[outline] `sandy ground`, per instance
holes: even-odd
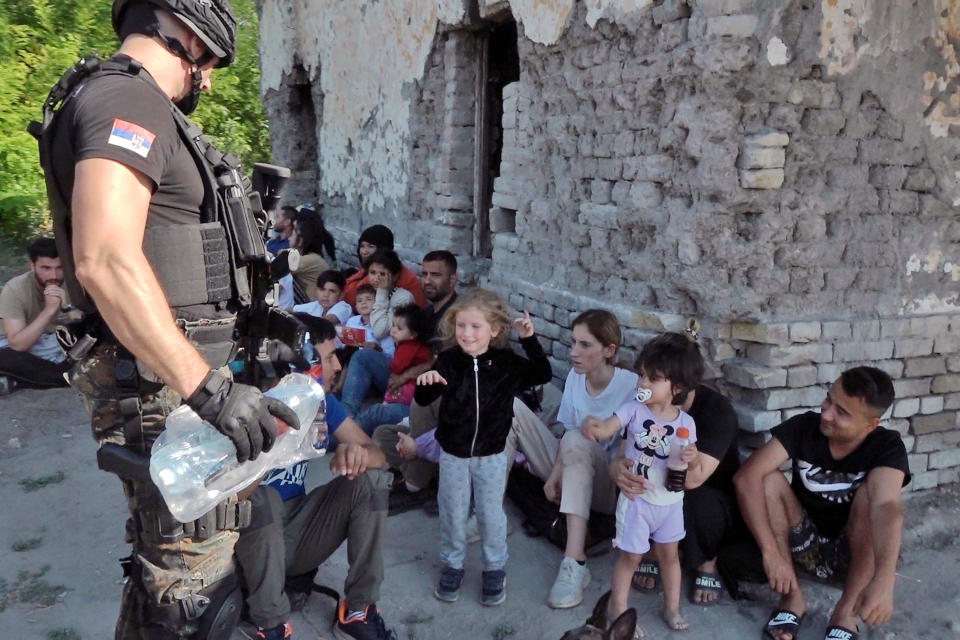
[[[111,639],[122,584],[116,559],[128,553],[122,540],[125,506],[118,480],[96,468],[86,414],[76,394],[68,390],[22,391],[0,398],[0,569],[0,639]],[[437,520],[415,510],[389,519],[385,578],[381,605],[385,618],[402,640],[463,639],[557,639],[568,629],[581,625],[608,583],[613,553],[588,561],[594,577],[582,606],[562,611],[549,610],[544,601],[560,560],[560,552],[542,540],[527,538],[519,529],[519,515],[507,506],[514,532],[509,537],[508,598],[505,605],[491,609],[479,605],[479,549],[473,544],[467,559],[467,574],[459,603],[441,604],[431,594],[439,568],[436,548],[439,537]],[[910,496],[902,566],[899,571],[896,614],[886,627],[863,631],[861,639],[960,639],[960,541],[960,489],[955,486]],[[734,602],[724,597],[716,608],[684,606],[693,629],[685,633],[669,633],[659,620],[659,596],[635,594],[632,599],[649,638],[726,639],[757,638],[775,599],[766,587],[751,588],[755,600]],[[318,594],[293,621],[298,639],[329,638],[334,603]],[[805,581],[811,605],[800,636],[820,639],[837,590]],[[341,588],[346,565],[343,548],[321,568],[319,582]],[[328,475],[325,459],[314,462],[309,481],[322,483]],[[21,483],[59,474],[65,479],[36,488]]]

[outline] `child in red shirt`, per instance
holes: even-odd
[[[421,336],[427,337],[429,332],[429,322],[423,311],[415,304],[407,304],[394,309],[390,333],[396,345],[393,357],[390,364],[390,381],[382,402],[368,407],[360,412],[354,419],[366,433],[371,434],[379,426],[387,424],[396,424],[408,417],[416,386],[415,379],[398,386],[391,384],[396,378],[410,368],[432,361],[434,357],[431,349],[422,341]]]

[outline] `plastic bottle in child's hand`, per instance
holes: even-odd
[[[652,391],[649,389],[641,387],[638,387],[635,398],[638,402],[645,403],[652,397]]]
[[[683,451],[689,444],[690,433],[688,428],[684,427],[679,427],[676,432],[676,437],[672,439],[667,465],[668,468],[666,482],[666,487],[668,491],[677,492],[683,491],[688,464],[682,458]]]

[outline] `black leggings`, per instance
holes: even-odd
[[[71,369],[73,363],[68,359],[59,364],[44,359],[27,352],[18,351],[11,348],[0,348],[0,374],[14,378],[20,386],[38,388],[64,387],[69,386],[63,375]]]

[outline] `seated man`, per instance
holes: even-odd
[[[30,271],[10,279],[3,287],[0,299],[0,376],[9,376],[22,385],[43,388],[68,386],[63,374],[72,366],[57,340],[55,330],[57,322],[63,323],[79,319],[81,312],[70,309],[66,291],[62,287],[64,277],[60,259],[53,238],[41,238],[30,244],[28,250]]]
[[[744,518],[757,541],[771,588],[781,595],[780,608],[771,615],[763,634],[772,640],[794,640],[807,606],[795,573],[797,566],[825,580],[844,581],[843,592],[827,624],[826,640],[856,640],[859,631],[858,618],[870,625],[886,624],[892,614],[895,572],[900,549],[903,520],[901,489],[910,479],[906,450],[898,433],[879,426],[880,418],[895,398],[892,382],[887,374],[873,367],[856,367],[843,372],[827,393],[819,413],[809,412],[793,417],[772,430],[773,439],[753,454],[733,478]],[[792,461],[792,484],[788,484],[778,467],[788,459]]]
[[[329,466],[336,478],[306,494],[303,489],[306,463],[293,466],[285,478],[272,473],[267,485],[256,486],[250,496],[253,511],[251,525],[241,531],[234,551],[242,570],[248,593],[247,601],[250,619],[259,627],[259,637],[269,640],[292,638],[292,628],[288,619],[292,608],[283,588],[288,577],[312,576],[316,569],[346,540],[348,547],[349,569],[333,635],[342,639],[396,640],[396,636],[387,628],[376,606],[384,571],[382,543],[386,528],[386,511],[390,474],[379,469],[384,466],[384,456],[347,413],[341,403],[329,393],[326,397],[326,422],[329,433],[339,444]],[[327,392],[341,369],[335,353],[335,329],[329,321],[317,317],[309,326],[323,375],[323,386]]]
[[[386,392],[403,386],[406,382],[414,380],[432,366],[432,362],[408,369],[400,374],[391,374],[389,368],[390,358],[375,350],[361,350],[351,359],[341,397],[343,402],[352,414],[358,413],[367,394],[373,386],[378,392]],[[457,281],[457,260],[449,251],[431,251],[423,257],[421,277],[423,291],[430,303],[424,310],[428,318],[430,340],[435,337],[437,324],[445,311],[456,298],[455,286]],[[371,317],[371,322],[376,330],[375,312]],[[430,425],[426,430],[436,425]]]

